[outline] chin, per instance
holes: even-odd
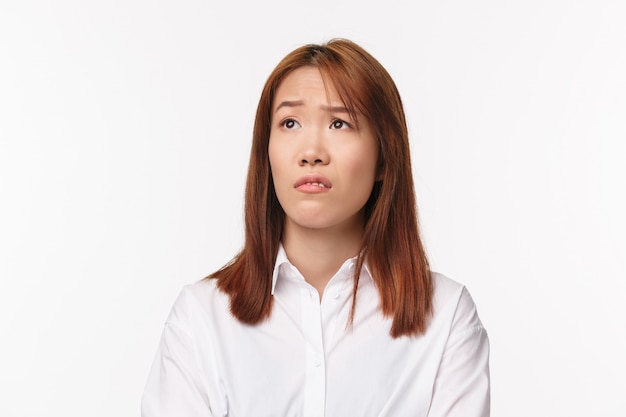
[[[318,219],[296,220],[291,219],[291,222],[294,227],[318,230],[329,228],[333,225]]]
[[[334,223],[329,219],[324,217],[323,214],[317,213],[305,214],[301,212],[294,216],[287,216],[288,222],[292,224],[293,226],[301,228],[316,229],[322,229],[332,227]]]

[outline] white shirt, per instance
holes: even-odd
[[[202,416],[257,417],[360,417],[371,416],[486,417],[490,414],[489,351],[487,334],[480,321],[474,304],[465,287],[435,272],[434,315],[426,333],[418,337],[392,338],[389,333],[392,321],[381,314],[377,289],[366,267],[361,270],[353,327],[347,327],[352,295],[352,271],[356,259],[348,259],[329,282],[320,301],[317,292],[288,260],[281,246],[276,262],[273,278],[273,308],[270,318],[257,325],[244,325],[230,314],[228,296],[217,288],[215,280],[204,280],[185,287],[177,299],[166,322],[159,348],[142,399],[142,417],[198,417]]]

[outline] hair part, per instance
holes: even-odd
[[[256,324],[270,316],[272,308],[272,276],[285,222],[285,214],[276,197],[269,161],[268,150],[275,94],[283,79],[294,70],[304,67],[318,67],[326,85],[332,85],[354,119],[358,113],[369,121],[379,146],[379,173],[371,194],[364,208],[365,222],[360,254],[354,276],[353,299],[349,323],[353,323],[356,307],[356,297],[361,268],[365,260],[379,291],[382,313],[393,320],[390,332],[392,337],[419,335],[426,331],[432,311],[433,284],[426,254],[419,233],[406,120],[401,98],[394,82],[383,66],[359,45],[344,39],[334,39],[324,44],[302,46],[289,53],[276,67],[266,81],[257,108],[245,194],[245,240],[243,248],[229,263],[206,278],[217,280],[217,287],[229,295],[232,314],[243,323]]]

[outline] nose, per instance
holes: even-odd
[[[330,162],[330,158],[327,152],[323,132],[318,131],[317,129],[313,129],[306,137],[302,138],[302,147],[300,153],[299,162],[300,166],[311,165],[325,165]]]

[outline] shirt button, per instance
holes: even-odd
[[[313,363],[313,366],[316,367],[320,367],[321,363],[319,360],[315,360]]]
[[[340,298],[340,294],[339,293],[335,293],[333,296],[333,299],[338,300]]]

